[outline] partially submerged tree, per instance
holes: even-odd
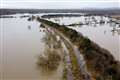
[[[58,67],[61,60],[61,57],[56,50],[51,50],[47,49],[46,51],[45,49],[44,55],[41,55],[39,56],[37,64],[39,68],[50,71],[56,70]]]

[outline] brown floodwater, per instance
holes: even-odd
[[[40,69],[38,69],[38,67],[36,63],[38,59],[38,56],[43,53],[44,49],[44,45],[45,45],[42,39],[45,35],[44,29],[42,28],[40,28],[40,23],[34,20],[35,21],[30,21],[26,20],[29,18],[22,18],[16,17],[18,18],[0,18],[0,24],[1,24],[0,28],[2,32],[1,33],[0,38],[1,36],[0,51],[0,76],[1,74],[0,78],[3,80],[61,80],[62,74],[62,64],[60,64],[57,70],[51,73],[50,72],[42,73]]]
[[[17,15],[13,15],[17,17],[15,18],[0,18],[0,61],[0,78],[4,80],[60,80],[62,79],[63,63],[62,64],[61,62],[56,71],[52,72],[47,72],[45,73],[41,72],[41,71],[36,64],[39,55],[43,54],[45,49],[45,42],[44,44],[43,39],[45,36],[45,30],[44,28],[40,28],[40,22],[39,24],[36,20],[32,21],[28,21],[27,19],[29,19],[27,17],[23,18],[21,18]],[[111,24],[106,24],[108,23],[100,25],[101,24],[93,25],[85,25],[69,26],[67,27],[72,28],[76,30],[93,41],[98,44],[102,47],[110,51],[113,56],[118,60],[120,55],[120,30],[117,25]],[[83,16],[81,17],[75,17],[61,18],[57,18],[49,19],[60,24],[64,24],[66,25],[78,22],[86,22],[83,20],[85,20]],[[105,18],[106,22],[108,19],[109,18]],[[97,18],[100,19],[100,17]]]

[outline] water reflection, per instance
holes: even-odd
[[[106,34],[106,30],[104,30],[104,34]]]
[[[35,20],[36,17],[33,15],[26,20],[31,21]]]
[[[50,20],[51,20],[62,25],[65,25],[69,27],[69,26],[72,27],[84,27],[84,25],[89,25],[86,27],[100,27],[108,24],[110,28],[111,27],[112,27],[110,31],[110,33],[111,31],[113,36],[116,34],[118,34],[119,36],[120,30],[119,31],[120,23],[118,21],[106,16],[80,16],[82,17],[76,17],[78,18],[74,17],[76,18],[72,17],[67,18],[69,17],[65,18],[67,17],[55,18],[50,18]],[[106,32],[107,31],[103,31],[105,35]]]
[[[31,26],[29,24],[28,29],[31,30]]]
[[[111,31],[113,36],[117,35],[115,34],[120,35],[120,31],[119,24],[117,24],[113,22],[109,24],[110,26],[111,28],[112,26]]]
[[[44,25],[40,24],[39,27],[39,32],[45,32],[46,30]]]
[[[42,40],[45,44],[44,52],[40,55],[38,57],[36,65],[37,63],[37,68],[41,73],[42,71],[42,75],[46,76],[50,75],[49,76],[55,75],[59,70],[59,75],[58,73],[56,77],[59,76],[60,76],[59,80],[61,80],[63,72],[63,67],[62,69],[63,66],[62,57],[63,59],[61,49],[61,44],[57,41],[56,34],[52,33],[47,30],[44,29],[46,34]]]
[[[42,24],[40,24],[41,29],[42,28],[44,28],[46,27]]]
[[[115,27],[113,27],[111,31],[113,36],[115,36],[115,34],[120,35],[120,29],[118,29]]]
[[[65,19],[69,19],[68,20],[68,23],[65,23],[65,25],[75,24],[76,23],[74,22],[78,22],[76,24],[80,23],[84,24],[82,25],[86,25],[90,24],[88,25],[93,24],[102,24],[100,25],[105,24],[110,22],[110,19],[108,17],[104,16],[82,16],[80,17],[71,17],[67,18],[69,17],[66,18],[67,17],[55,18],[49,18],[54,21],[55,21],[55,22],[60,24],[64,23],[64,21]],[[70,19],[72,19],[75,18],[78,20],[74,20],[74,21]],[[69,20],[71,20],[71,21],[70,23]],[[80,24],[80,25],[81,25],[82,24]]]
[[[53,71],[57,69],[60,63],[61,58],[57,51],[56,50],[52,50],[49,48],[45,48],[45,50],[42,56],[41,54],[38,58],[38,62],[37,63],[38,69],[39,67],[41,71],[42,70],[44,72],[49,71]]]

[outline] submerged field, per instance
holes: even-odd
[[[15,15],[3,16],[3,18],[0,18],[0,24],[2,24],[1,29],[2,33],[1,37],[3,37],[2,42],[3,40],[3,47],[1,48],[3,53],[2,66],[4,66],[0,68],[0,72],[4,74],[3,75],[2,77],[6,80],[20,80],[18,79],[27,80],[25,79],[34,80],[119,80],[120,78],[120,71],[119,67],[120,67],[119,59],[120,49],[119,51],[120,39],[120,22],[118,18],[109,16],[89,15],[81,15],[75,14],[71,16],[71,14],[68,16],[62,14],[62,16],[54,15],[50,16],[46,15],[42,16],[44,14],[25,15],[21,14],[17,14]]]

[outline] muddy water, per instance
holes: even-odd
[[[44,29],[39,27],[40,25],[41,24],[36,21],[27,21],[27,18],[19,18],[18,16],[15,18],[0,18],[0,52],[0,76],[1,74],[0,78],[1,78],[4,80],[61,80],[62,72],[62,64],[60,64],[57,70],[52,73],[48,72],[44,73],[43,74],[39,68],[38,70],[36,63],[40,54],[43,54],[43,52],[45,49],[45,45],[43,41],[42,40],[45,35]],[[79,25],[75,27],[73,26],[67,26],[74,29],[86,36],[104,48],[109,50],[114,56],[117,59],[119,59],[120,50],[119,49],[120,40],[120,36],[119,32],[116,31],[116,27],[118,27],[118,25],[110,24],[105,24],[101,25],[97,24],[98,25],[87,25],[81,26]],[[86,22],[85,21],[84,17],[72,17],[70,18],[60,18],[52,19],[52,21],[54,21],[58,23],[67,25],[70,24],[82,21],[82,22]],[[109,19],[105,18],[106,21]],[[100,17],[97,18],[100,19]]]
[[[118,60],[120,60],[120,28],[118,24],[112,23],[107,23],[107,21],[111,20],[107,17],[102,17],[98,16],[94,17],[99,23],[99,19],[100,21],[101,19],[105,21],[105,24],[97,24],[95,25],[94,21],[92,21],[91,17],[87,16],[89,17],[80,16],[82,17],[71,17],[55,18],[51,18],[50,20],[60,24],[63,25],[61,24],[67,25],[77,23],[77,24],[81,22],[84,23],[89,21],[93,23],[89,24],[90,25],[84,25],[68,26],[68,27],[76,30],[81,33],[85,36],[87,37],[102,47],[110,51],[113,56]]]
[[[27,18],[22,18],[16,17],[18,18],[0,18],[0,24],[1,24],[0,28],[2,32],[1,31],[1,35],[0,52],[1,50],[0,55],[0,78],[3,80],[60,80],[61,78],[61,65],[62,67],[61,63],[57,70],[52,73],[47,72],[43,74],[40,69],[39,70],[36,64],[38,56],[43,53],[45,44],[44,43],[42,40],[45,35],[44,29],[39,27],[40,25],[41,24],[36,21],[27,21]]]

